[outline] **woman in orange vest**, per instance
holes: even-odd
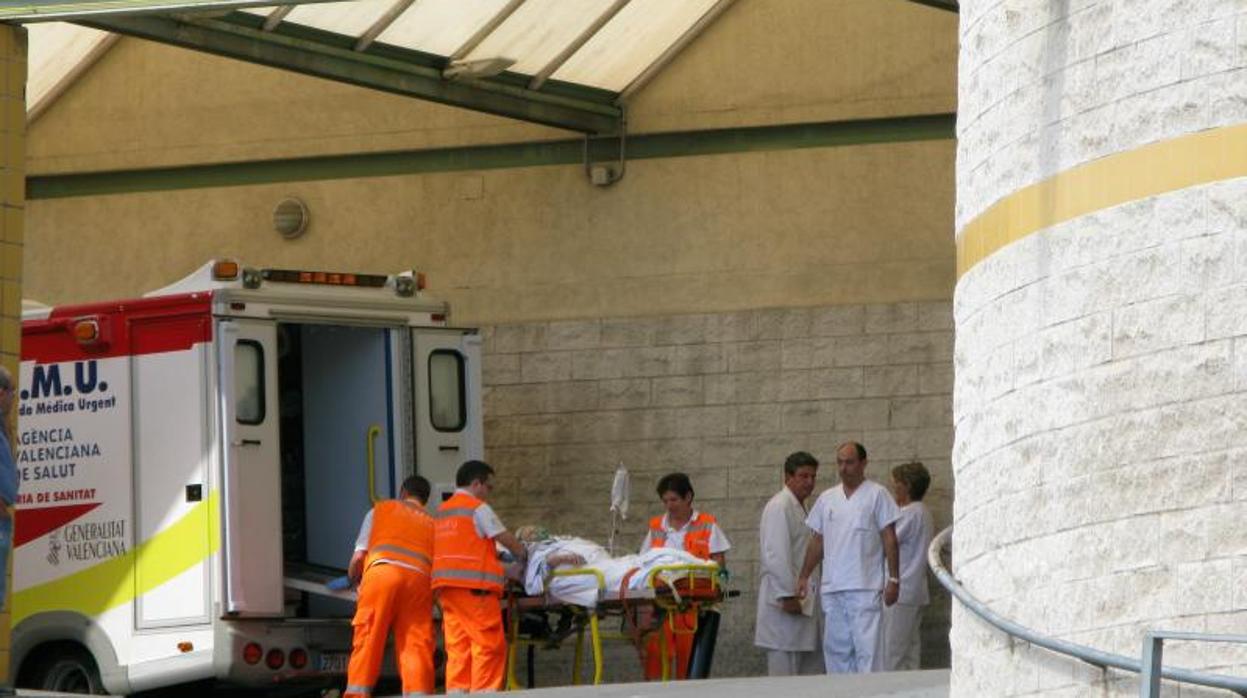
[[[493,488],[494,469],[482,461],[472,460],[464,463],[456,473],[456,492],[439,506],[436,519],[432,585],[442,610],[446,668],[446,693],[469,691],[497,691],[503,688],[506,663],[506,640],[499,600],[505,584],[504,569],[498,559],[495,540],[512,552],[522,567],[527,557],[526,548],[505,527],[486,501]]]
[[[725,552],[730,549],[730,543],[712,515],[693,509],[694,491],[688,476],[682,473],[670,473],[659,480],[656,490],[666,510],[665,515],[652,517],[641,552],[658,547],[680,548],[700,558],[717,562],[721,567],[725,565]],[[686,679],[697,619],[697,610],[691,609],[675,616],[673,621],[682,632],[674,632],[665,621],[661,631],[666,637],[667,648],[673,648],[676,665],[675,676],[679,679]],[[646,679],[661,679],[663,658],[658,634],[653,633],[646,644],[645,673]]]
[[[393,628],[395,653],[401,676],[403,695],[432,694],[434,690],[434,670],[433,655],[435,647],[430,580],[434,539],[434,522],[424,507],[430,494],[430,484],[424,477],[412,476],[403,482],[400,499],[379,501],[365,517],[348,570],[350,580],[359,586],[357,609],[352,623],[354,632],[345,695],[354,698],[368,698],[378,677],[389,630]]]

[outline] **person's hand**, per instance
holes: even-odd
[[[796,597],[786,597],[781,600],[781,607],[784,612],[794,615],[801,615],[802,613],[801,600]]]
[[[897,602],[899,595],[899,583],[890,579],[886,584],[884,590],[883,598],[885,606],[889,607],[893,605]]]
[[[797,582],[797,593],[796,600],[804,600],[808,593],[809,579],[807,576],[801,576]]]

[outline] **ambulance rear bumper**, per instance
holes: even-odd
[[[218,624],[215,646],[216,675],[219,680],[241,685],[259,687],[288,682],[328,682],[341,679],[345,676],[351,645],[352,631],[349,619],[284,619],[280,620],[227,620]]]

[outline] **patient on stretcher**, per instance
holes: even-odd
[[[654,548],[643,553],[612,557],[601,544],[581,538],[568,536],[552,536],[543,528],[532,526],[524,526],[516,530],[517,537],[526,545],[528,552],[528,564],[521,578],[526,593],[534,596],[546,594],[557,601],[586,607],[594,607],[598,600],[598,581],[593,575],[584,575],[552,577],[551,573],[557,570],[588,568],[595,569],[603,575],[607,598],[617,597],[627,578],[627,588],[634,590],[646,588],[648,572],[659,566],[690,564],[715,567],[715,563],[703,560],[681,549]]]

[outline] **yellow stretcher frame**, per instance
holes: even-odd
[[[709,608],[717,606],[724,598],[719,575],[721,568],[716,564],[685,564],[656,566],[647,573],[645,587],[640,590],[630,590],[621,595],[609,594],[603,573],[593,568],[577,568],[553,571],[548,578],[561,577],[590,576],[596,579],[598,591],[598,603],[591,608],[551,600],[548,596],[512,598],[508,604],[509,612],[507,633],[508,645],[506,691],[522,689],[515,674],[517,648],[521,645],[533,646],[546,644],[542,641],[519,637],[519,611],[541,609],[570,609],[575,615],[587,616],[594,666],[593,685],[600,685],[602,678],[602,638],[632,640],[632,636],[625,633],[602,633],[598,619],[611,610],[623,609],[626,604],[650,604],[663,613],[663,621],[671,627],[673,633],[697,633],[696,622],[691,630],[678,630],[674,615],[695,606]],[[577,623],[572,678],[572,685],[581,685],[581,667],[583,663],[585,623]],[[681,595],[676,583],[686,579],[690,589],[700,580],[708,580],[709,595],[703,593],[689,599]],[[663,661],[661,681],[670,681],[671,661]],[[668,651],[665,633],[659,633],[660,652],[665,659]]]

